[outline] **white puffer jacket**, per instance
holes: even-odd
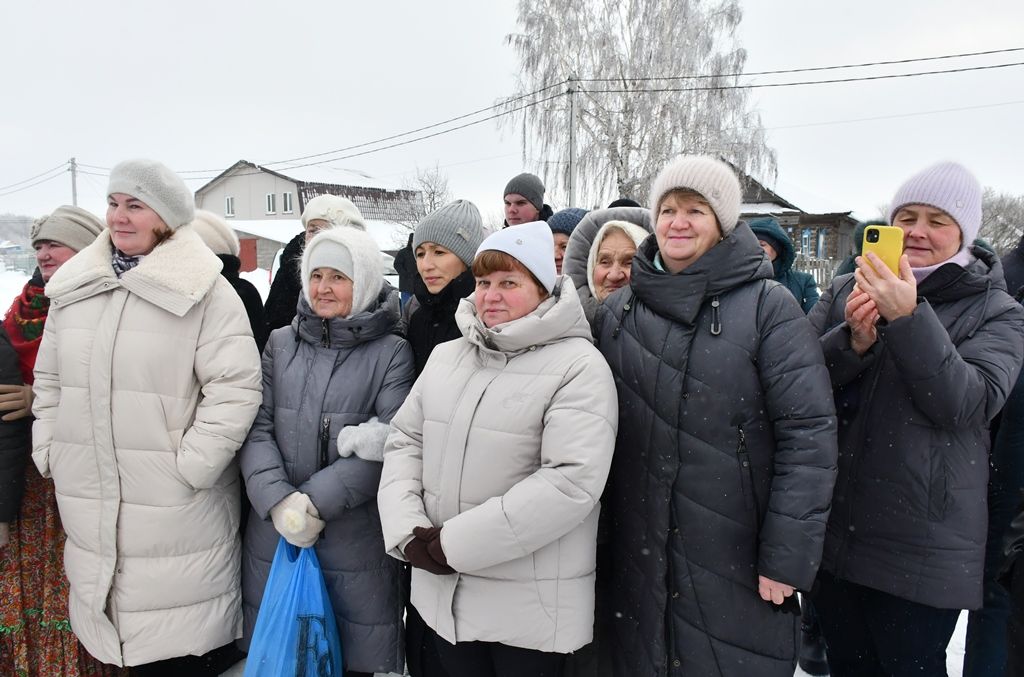
[[[455,316],[465,338],[437,345],[402,408],[392,420],[378,499],[386,549],[400,560],[416,526],[443,526],[440,544],[456,574],[441,576],[413,568],[411,600],[427,624],[448,642],[485,641],[550,652],[572,652],[591,641],[593,629],[595,553],[600,497],[608,475],[617,427],[617,395],[608,365],[592,344],[590,330],[572,284],[562,277],[555,294],[527,316],[489,330],[477,319],[472,296],[462,302]]]
[[[241,625],[238,467],[234,460],[261,402],[260,362],[243,305],[229,284],[219,274],[221,263],[189,227],[182,227],[118,280],[111,266],[112,247],[108,230],[61,267],[45,288],[51,304],[35,369],[33,458],[41,473],[54,479],[61,518],[67,535],[64,564],[70,583],[70,619],[73,630],[93,657],[114,665],[136,665],[188,654],[202,654],[240,637]]]

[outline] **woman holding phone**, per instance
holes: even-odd
[[[1024,350],[1024,310],[1006,294],[1000,263],[992,253],[972,245],[981,225],[981,186],[960,164],[942,163],[923,170],[901,186],[891,204],[890,221],[903,231],[903,250],[896,275],[867,245],[854,274],[837,277],[809,316],[820,338],[832,380],[839,423],[839,472],[814,601],[821,617],[832,675],[905,674],[945,675],[945,650],[961,609],[981,606],[989,452],[988,421],[1000,411],[1019,371]]]

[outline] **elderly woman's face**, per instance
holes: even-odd
[[[528,272],[524,270],[496,271],[476,279],[475,303],[478,315],[485,326],[489,328],[521,318],[533,312],[541,303],[543,296],[542,292]]]
[[[672,273],[678,273],[692,264],[717,243],[722,236],[715,214],[706,202],[693,198],[670,194],[660,202],[655,233],[662,260],[667,270]]]
[[[311,219],[307,224],[304,231],[304,241],[307,245],[317,233],[332,226],[327,220],[321,219]]]
[[[310,305],[316,315],[322,318],[329,319],[348,316],[352,310],[353,290],[353,282],[341,272],[335,269],[327,267],[321,267],[313,270],[310,275],[309,285]]]
[[[919,268],[935,265],[949,259],[960,249],[962,236],[959,226],[951,216],[942,210],[929,206],[913,204],[900,208],[894,216],[893,225],[900,227],[904,233],[904,251],[912,268]]]
[[[43,282],[47,282],[60,267],[76,253],[74,250],[60,243],[49,240],[39,240],[34,245],[36,258]]]
[[[614,291],[629,284],[632,260],[636,252],[636,245],[621,229],[610,229],[601,242],[597,254],[593,273],[594,277],[594,284],[597,300],[602,301]]]
[[[158,233],[168,230],[168,227],[158,214],[142,201],[127,194],[115,193],[108,196],[108,208],[106,214],[106,220],[114,246],[126,255],[133,256],[149,254],[157,244]]]

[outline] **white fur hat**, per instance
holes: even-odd
[[[328,222],[333,226],[351,226],[365,231],[365,224],[360,211],[351,200],[336,195],[324,194],[311,199],[306,205],[301,215],[301,221],[304,228],[308,226],[309,220],[320,219]]]
[[[228,255],[238,257],[240,252],[240,243],[236,234],[226,221],[216,214],[210,211],[198,209],[195,213],[195,217],[191,224],[193,228],[203,241],[216,255]]]
[[[605,223],[598,231],[594,239],[588,256],[587,267],[587,281],[592,296],[597,299],[596,286],[594,280],[594,273],[601,244],[605,238],[612,230],[617,230],[625,234],[635,245],[639,249],[640,245],[650,234],[647,230],[635,224],[620,220],[613,220]]]
[[[554,260],[554,243],[552,231],[544,221],[535,221],[505,228],[487,236],[476,251],[477,255],[484,251],[491,250],[503,252],[515,258],[533,274],[549,294],[553,291],[557,275]]]
[[[353,282],[352,308],[348,316],[353,316],[369,308],[380,293],[384,283],[381,253],[373,238],[363,231],[353,228],[330,228],[321,231],[308,243],[304,250],[301,263],[301,278],[305,299],[311,304],[309,284],[311,273],[318,267],[332,267],[346,274]],[[347,257],[343,255],[337,257],[337,261],[332,261],[331,254],[347,252]],[[350,275],[346,268],[352,269]]]

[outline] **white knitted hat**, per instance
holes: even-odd
[[[484,251],[491,250],[503,252],[515,258],[535,276],[549,294],[553,291],[557,276],[554,260],[554,242],[552,232],[544,221],[534,221],[505,228],[490,235],[482,242],[477,250],[477,255]]]
[[[238,257],[240,252],[240,243],[238,237],[226,221],[213,212],[199,209],[195,213],[195,217],[191,224],[193,228],[203,241],[216,255],[229,255]]]
[[[736,173],[729,165],[715,158],[703,156],[680,156],[669,163],[659,174],[652,185],[649,201],[653,224],[657,224],[660,202],[669,191],[676,189],[689,189],[702,195],[711,207],[718,219],[723,236],[728,236],[735,227],[739,219],[742,196],[742,191]]]
[[[143,159],[135,159],[121,162],[110,171],[107,196],[117,193],[126,194],[141,201],[157,213],[168,227],[173,230],[192,221],[194,217],[194,199],[193,194],[177,174],[161,163],[153,160]]]
[[[310,220],[318,219],[327,221],[333,226],[341,226],[346,225],[365,230],[365,224],[360,211],[351,200],[336,195],[324,194],[311,199],[306,205],[301,215],[301,221],[304,228],[308,226]]]
[[[306,301],[310,302],[309,283],[312,272],[318,267],[331,267],[344,273],[353,283],[352,307],[348,317],[353,316],[369,308],[380,293],[384,283],[381,253],[376,243],[370,235],[358,229],[334,227],[320,231],[305,247],[301,262],[301,280]]]

